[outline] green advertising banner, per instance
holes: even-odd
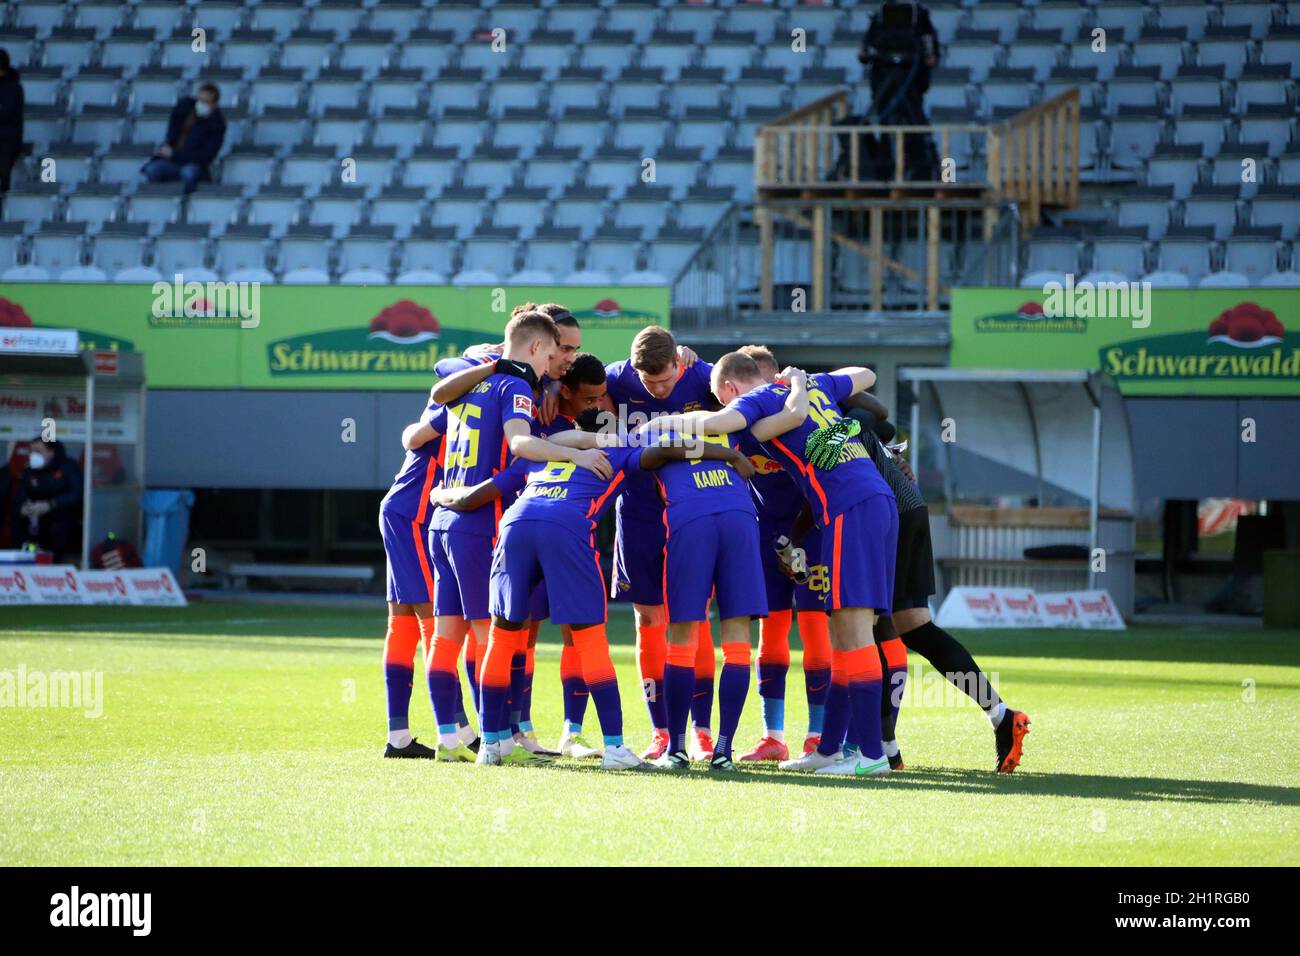
[[[523,302],[560,302],[569,307],[582,325],[583,348],[608,362],[627,357],[634,334],[648,324],[669,325],[668,287],[622,287],[277,286],[233,283],[147,284],[0,283],[0,327],[77,328],[86,349],[145,352],[149,388],[400,390],[428,388],[434,363],[474,344],[498,342],[511,308]]]
[[[1019,288],[962,288],[953,290],[951,314],[951,366],[959,368],[1039,369],[1099,369],[1112,375],[1125,395],[1300,395],[1300,289],[1149,289],[1135,283],[1089,285],[1082,283],[1044,290]]]

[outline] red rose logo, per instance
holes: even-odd
[[[20,304],[0,296],[0,327],[19,328],[33,328],[33,321]]]
[[[370,321],[369,328],[370,337],[406,344],[437,338],[440,330],[438,321],[430,310],[408,299],[404,299],[385,308]]]
[[[1226,310],[1209,325],[1209,340],[1241,347],[1256,347],[1280,342],[1286,332],[1274,312],[1251,302],[1245,302]]]
[[[1045,312],[1043,306],[1039,303],[1035,301],[1028,301],[1021,306],[1017,311],[1018,316],[1025,318],[1038,319],[1044,317]]]
[[[593,312],[602,318],[613,318],[618,316],[621,311],[620,307],[616,301],[607,298],[597,302],[593,308]]]

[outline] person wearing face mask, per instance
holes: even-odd
[[[79,553],[80,547],[83,494],[82,476],[79,467],[69,458],[63,445],[56,441],[45,442],[38,438],[29,443],[29,463],[21,474],[12,506],[12,526],[15,539],[20,546],[34,544],[54,553],[56,563],[72,558]]]
[[[195,97],[181,97],[171,114],[165,139],[141,170],[149,182],[184,181],[186,193],[193,191],[199,182],[211,181],[210,166],[223,145],[227,124],[224,116],[218,107],[219,91],[215,84],[206,81],[198,89]]]

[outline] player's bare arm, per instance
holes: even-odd
[[[440,486],[433,488],[430,494],[430,502],[435,505],[459,512],[473,511],[500,498],[500,489],[490,479],[471,487],[447,488]]]
[[[414,422],[405,427],[402,433],[402,444],[404,449],[413,450],[438,437],[441,433],[426,422]]]
[[[755,422],[750,428],[751,435],[758,441],[765,441],[783,434],[799,426],[807,418],[808,410],[807,377],[804,371],[788,367],[782,373],[779,379],[788,383],[790,390],[782,410]],[[743,418],[738,411],[736,416]]]
[[[517,457],[539,462],[558,461],[571,461],[605,479],[612,477],[613,472],[605,453],[598,449],[580,449],[563,446],[552,441],[532,435],[527,425],[520,418],[505,422],[504,431],[511,454]]]
[[[565,447],[577,449],[589,449],[618,447],[621,445],[620,436],[614,432],[591,432],[578,429],[570,430],[556,433],[548,437],[548,441]]]
[[[496,361],[490,361],[483,364],[464,369],[442,379],[431,388],[430,397],[433,402],[446,405],[460,398],[496,372]]]
[[[643,451],[640,460],[641,468],[648,470],[653,470],[670,461],[703,460],[722,461],[729,465],[745,480],[749,480],[755,473],[754,467],[746,455],[736,449],[706,442],[702,442],[687,446],[683,445],[669,446],[650,446]]]
[[[739,412],[725,408],[717,411],[700,411],[658,416],[639,426],[634,433],[644,433],[652,431],[663,433],[675,431],[685,435],[712,434],[727,434],[744,429],[746,425],[743,415]]]
[[[853,394],[861,393],[874,386],[876,382],[876,375],[872,370],[861,367],[846,367],[836,370],[831,374],[850,376],[853,383]]]
[[[888,409],[878,398],[866,391],[859,391],[851,395],[843,402],[844,406],[851,408],[858,408],[868,412],[878,423],[887,420],[889,416]]]

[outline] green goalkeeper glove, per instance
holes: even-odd
[[[810,434],[806,442],[805,455],[812,465],[823,470],[832,470],[840,461],[842,452],[847,441],[861,432],[861,425],[854,419],[842,419],[833,425],[820,428]]]

